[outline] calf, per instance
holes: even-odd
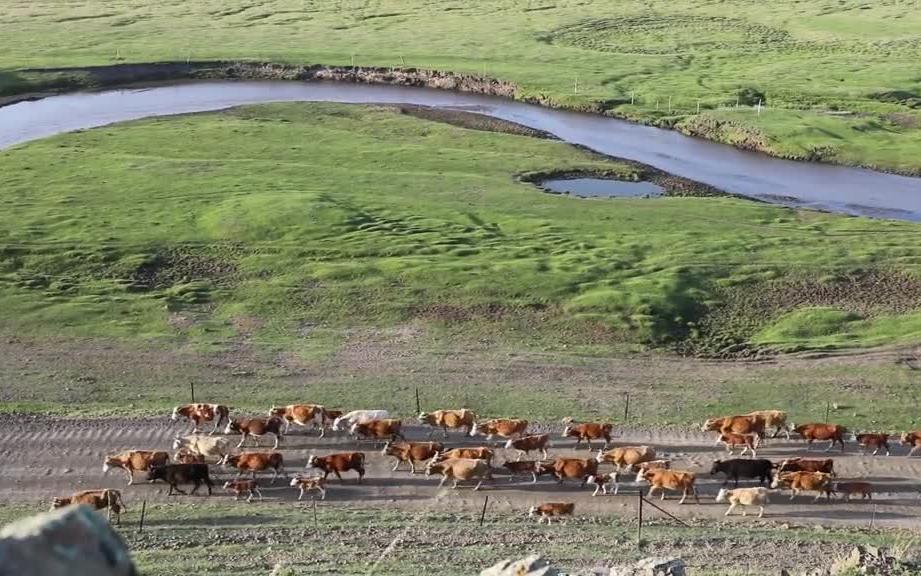
[[[745,416],[750,416],[759,417],[764,421],[765,429],[773,427],[774,431],[772,438],[776,438],[782,430],[785,434],[788,441],[790,438],[790,429],[787,423],[787,412],[776,410],[762,410],[751,412]]]
[[[724,516],[729,516],[734,509],[740,505],[744,507],[741,512],[742,516],[746,516],[745,506],[759,506],[759,512],[758,518],[762,518],[764,513],[765,505],[769,503],[770,493],[768,489],[764,487],[752,487],[748,488],[739,488],[728,490],[722,487],[716,497],[716,502],[722,503],[728,501],[730,505]]]
[[[225,434],[240,433],[241,439],[236,448],[242,447],[248,437],[252,437],[258,446],[258,439],[265,435],[270,434],[274,435],[274,440],[273,449],[276,449],[283,436],[282,426],[284,421],[280,418],[276,417],[272,417],[267,419],[259,418],[242,418],[229,421],[224,432]]]
[[[542,461],[522,460],[516,461],[507,461],[502,465],[510,474],[510,481],[514,481],[515,476],[531,474],[532,479],[532,483],[536,483],[540,475],[551,473],[552,468],[549,462]]]
[[[239,500],[244,494],[248,495],[246,502],[251,502],[254,496],[256,494],[261,501],[263,497],[258,485],[258,482],[253,479],[246,480],[242,479],[234,479],[226,481],[223,487],[227,491],[235,494],[235,500]]]
[[[439,410],[429,413],[423,412],[419,414],[419,419],[422,424],[443,428],[444,437],[447,438],[449,429],[454,430],[464,428],[464,435],[470,434],[474,426],[477,417],[475,413],[470,410],[464,409],[459,410]]]
[[[486,435],[489,442],[495,436],[508,439],[523,436],[527,430],[528,424],[528,420],[516,419],[494,419],[475,424],[469,435],[473,438],[479,434]]]
[[[843,453],[845,448],[844,437],[847,431],[844,426],[834,424],[814,423],[793,427],[794,432],[800,434],[807,442],[807,452],[811,447],[812,443],[817,440],[821,441],[830,440],[831,442],[826,452],[831,450],[837,442],[839,444]]]
[[[855,436],[857,444],[862,448],[864,453],[870,448],[874,449],[872,455],[877,455],[880,449],[885,449],[887,457],[891,453],[890,448],[888,443],[890,435],[886,433],[860,433]]]
[[[624,468],[631,468],[643,462],[655,460],[656,456],[655,450],[648,446],[623,446],[607,451],[600,449],[596,457],[596,461],[600,464],[606,462],[611,463],[618,471]]]
[[[814,501],[818,501],[823,492],[830,501],[831,485],[831,475],[827,473],[817,472],[788,472],[786,473],[778,473],[771,484],[771,488],[789,487],[792,490],[791,501],[802,491],[816,491],[817,495]]]
[[[560,517],[566,515],[572,515],[574,511],[574,503],[545,503],[529,508],[529,518],[538,515],[538,523],[542,523],[545,518],[549,526],[553,517]]]
[[[917,450],[921,450],[921,432],[902,432],[900,439],[900,443],[903,445],[912,446],[907,457],[911,457]]]
[[[382,420],[372,420],[365,422],[356,422],[351,426],[350,433],[360,439],[373,439],[375,440],[388,439],[392,442],[398,438],[403,439],[402,431],[402,424],[401,420],[395,419],[384,419]]]
[[[365,471],[364,463],[365,459],[364,453],[358,452],[344,452],[321,457],[312,455],[308,459],[306,468],[317,468],[324,472],[323,478],[326,479],[330,473],[334,473],[338,479],[342,480],[341,473],[353,470],[358,474],[358,484],[362,481]]]
[[[797,457],[783,460],[777,468],[777,473],[794,472],[822,472],[834,475],[834,463],[832,459],[806,459]]]
[[[205,463],[205,455],[195,453],[187,449],[180,449],[174,454],[173,459],[175,463],[185,464],[198,463]]]
[[[598,464],[596,460],[592,459],[566,458],[558,458],[550,465],[556,478],[558,483],[562,484],[565,479],[577,479],[581,481],[580,486],[584,486],[589,476],[597,475]]]
[[[859,494],[862,499],[867,499],[872,500],[873,486],[871,483],[863,481],[848,481],[846,482],[835,482],[832,486],[832,492],[842,494],[842,498],[849,502],[852,495]]]
[[[577,450],[583,440],[587,441],[588,449],[591,450],[591,440],[605,439],[604,447],[610,444],[613,425],[608,423],[578,423],[567,425],[562,434],[563,438],[570,437],[578,438],[575,447]]]
[[[170,459],[168,453],[164,451],[136,450],[133,450],[106,457],[103,466],[103,474],[107,473],[110,468],[120,468],[125,472],[128,480],[128,486],[133,485],[134,476],[134,472],[139,471],[147,471],[153,466],[158,466],[168,464]]]
[[[273,473],[271,483],[274,484],[280,472],[285,477],[283,454],[276,452],[265,453],[259,452],[244,452],[238,455],[228,456],[223,463],[224,467],[230,466],[238,469],[237,479],[245,472],[250,472],[252,480],[255,480],[256,472],[262,472],[272,469]]]
[[[750,451],[753,458],[757,457],[756,449],[758,444],[758,438],[751,434],[720,434],[718,441],[724,444],[730,455],[733,455],[734,451],[737,446],[743,446],[740,455],[745,455],[746,452]]]
[[[335,417],[331,427],[333,431],[340,431],[351,427],[354,423],[367,422],[373,420],[381,420],[391,418],[390,413],[386,410],[355,410],[339,416]]]
[[[314,490],[320,492],[322,500],[325,500],[326,492],[326,480],[324,477],[314,476],[298,476],[291,479],[290,486],[298,488],[300,492],[297,500],[301,500],[306,492]]]
[[[284,434],[288,434],[290,427],[292,423],[302,427],[311,427],[315,429],[319,429],[319,437],[324,437],[325,433],[325,423],[328,417],[325,409],[322,405],[310,404],[293,404],[282,407],[272,407],[269,411],[269,417],[275,417],[282,418],[285,422]]]
[[[206,458],[215,458],[219,465],[226,456],[230,454],[233,450],[231,442],[224,438],[218,438],[209,436],[195,435],[182,436],[175,436],[172,446],[174,450],[185,450],[191,453],[201,455]]]
[[[432,459],[440,452],[444,450],[443,444],[436,442],[427,442],[423,443],[411,442],[401,442],[396,444],[388,442],[384,447],[381,453],[385,456],[391,456],[395,458],[395,463],[392,470],[396,471],[401,463],[408,462],[411,468],[411,473],[415,474],[415,463]]]
[[[725,486],[730,480],[734,480],[734,488],[738,487],[739,478],[757,478],[761,484],[767,484],[771,478],[773,470],[775,466],[770,460],[762,459],[733,459],[724,461],[720,460],[715,460],[711,468],[710,474],[715,475],[722,472],[726,477],[721,485]]]
[[[478,480],[474,490],[479,490],[484,480],[492,480],[491,467],[485,460],[461,458],[456,458],[437,462],[429,462],[426,468],[426,475],[441,474],[442,478],[438,486],[442,487],[449,478],[453,480],[453,489],[457,488],[460,481]]]
[[[617,495],[619,489],[618,476],[618,472],[614,471],[606,474],[596,475],[592,475],[587,478],[587,483],[596,487],[592,495],[593,497],[598,495],[599,489],[606,496],[608,493],[608,485],[612,484],[614,488],[613,494]]]
[[[632,466],[629,470],[637,472],[637,477],[636,482],[639,482],[643,480],[642,476],[646,471],[660,469],[671,469],[671,461],[666,459],[659,459],[645,462],[641,462]]]
[[[52,509],[59,508],[70,505],[87,505],[96,510],[106,509],[116,516],[116,524],[120,524],[120,515],[122,511],[127,511],[127,507],[124,505],[120,491],[112,489],[98,489],[96,490],[86,490],[77,492],[68,497],[54,497],[52,503]]]
[[[486,447],[471,447],[469,448],[457,448],[449,450],[445,452],[440,452],[436,453],[432,460],[438,462],[449,459],[457,458],[482,459],[491,464],[495,452],[491,449]]]
[[[214,434],[217,430],[222,422],[229,419],[229,409],[226,405],[216,404],[193,403],[184,405],[177,406],[173,411],[171,417],[172,421],[177,421],[181,419],[185,419],[193,422],[193,433],[198,433],[201,422],[214,422],[213,428],[209,434]]]
[[[543,458],[547,459],[547,448],[549,441],[549,434],[534,434],[515,439],[509,439],[505,445],[505,449],[513,449],[517,451],[518,460],[521,460],[523,455],[529,455],[530,451],[540,450]]]
[[[212,488],[213,484],[210,478],[208,467],[206,464],[168,464],[168,465],[152,467],[148,474],[148,480],[162,480],[169,484],[169,490],[167,496],[172,495],[174,491],[184,495],[187,493],[178,488],[179,484],[193,483],[194,487],[189,494],[193,494],[198,490],[203,483],[207,486],[209,497],[212,493]]]
[[[661,499],[665,500],[667,490],[675,491],[682,490],[682,496],[679,505],[684,503],[689,494],[693,495],[699,505],[699,499],[695,487],[696,476],[694,473],[682,471],[664,470],[658,470],[649,470],[643,473],[642,478],[650,483],[650,488],[647,494],[647,498],[651,498],[656,490],[661,491]]]

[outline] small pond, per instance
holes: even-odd
[[[542,188],[559,193],[568,194],[580,197],[601,197],[605,198],[624,197],[654,197],[663,195],[665,191],[662,187],[650,182],[638,182],[593,178],[577,178],[573,179],[558,179],[546,180],[539,183]]]

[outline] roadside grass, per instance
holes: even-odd
[[[880,3],[844,0],[833,5],[820,2],[729,0],[702,3],[689,0],[622,1],[613,6],[607,0],[527,2],[508,0],[433,3],[422,0],[385,0],[310,4],[288,0],[255,4],[242,0],[163,3],[156,9],[123,0],[62,4],[48,0],[7,6],[0,46],[0,94],[23,93],[62,79],[76,87],[88,81],[78,74],[25,72],[20,69],[164,61],[239,59],[339,65],[417,67],[487,75],[518,83],[523,96],[554,104],[593,109],[662,125],[697,126],[693,131],[720,141],[748,144],[770,153],[912,172],[921,171],[921,93],[916,64],[921,56],[921,6],[918,2]],[[741,90],[764,94],[768,108],[758,116],[751,108],[733,110]],[[713,128],[712,121],[733,123],[733,127]],[[699,103],[703,121],[695,121]]]

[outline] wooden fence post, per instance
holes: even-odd
[[[316,534],[317,533],[319,532],[318,525],[317,508],[317,504],[316,497],[314,497],[313,500],[313,518],[315,530]]]
[[[138,529],[138,533],[142,532],[145,518],[146,514],[146,498],[142,503],[142,508],[139,520]]]
[[[624,419],[625,423],[628,419],[629,415],[630,395],[628,391],[625,395],[624,415]]]
[[[190,386],[191,398],[191,403],[195,404],[195,394],[194,383],[195,382],[191,381],[189,382]]]
[[[480,517],[479,524],[482,528],[485,518],[485,516],[489,500],[489,496],[487,495],[486,495]]]
[[[637,548],[642,547],[642,536],[643,514],[643,503],[644,499],[642,493],[642,488],[638,492],[638,508],[637,531],[636,536]]]
[[[830,407],[830,403],[826,401],[825,418],[824,422],[827,424],[829,419]]]
[[[420,401],[419,390],[416,386],[415,391],[416,415],[421,414],[421,405]]]

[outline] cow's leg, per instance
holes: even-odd
[[[541,449],[543,458],[544,460],[548,459],[548,453],[546,449],[547,448],[542,447]]]
[[[921,449],[921,445],[920,445],[915,444],[910,450],[908,454],[908,458],[909,457],[913,456],[916,451],[920,449]]]
[[[887,442],[882,445],[885,447],[886,452],[886,456],[890,456],[891,454],[890,448],[888,444],[888,442]]]
[[[323,486],[319,486],[316,488],[320,491],[321,495],[321,500],[325,500],[326,494],[326,490]]]
[[[517,453],[518,452],[516,461],[521,461],[522,457],[526,453],[518,449]]]
[[[298,500],[301,501],[304,495],[305,491],[305,490],[302,484],[299,488],[299,493]]]
[[[244,444],[247,437],[247,433],[243,432],[245,433],[242,433],[240,442],[238,443],[237,448],[241,448]]]
[[[825,452],[829,452],[830,451],[834,448],[836,442],[835,438],[831,439],[830,445],[826,448]]]
[[[678,503],[680,505],[684,504],[686,500],[688,493],[688,489],[689,488],[685,487],[682,492],[682,496]],[[664,492],[663,490],[663,494],[664,496]]]
[[[410,460],[409,458],[409,462],[411,469],[411,474],[415,474],[416,471],[414,461],[411,456]],[[398,460],[397,465],[398,466],[400,462]],[[396,470],[396,468],[393,469]]]
[[[271,482],[271,484],[274,484],[276,482],[279,472],[278,468],[275,468],[273,472],[273,476]],[[255,478],[255,473],[254,475],[254,480]]]
[[[655,490],[655,486],[650,486],[649,490],[646,497],[647,499],[651,499],[653,495]]]
[[[186,492],[179,488],[177,484],[172,484],[170,488],[170,490],[168,494],[169,496],[174,491],[180,494],[185,495],[186,495]]]
[[[725,516],[730,516],[733,510],[736,508],[737,504],[736,502],[732,502],[727,510],[724,515]]]
[[[458,487],[459,480],[456,478],[454,478],[453,481],[452,489],[455,489],[455,491]]]
[[[439,488],[443,487],[444,484],[447,479],[447,475],[443,475],[441,480],[438,485]]]
[[[789,499],[793,500],[795,499],[799,492],[799,490],[795,488],[791,488],[792,492],[791,498]]]
[[[480,489],[482,482],[482,480],[480,480],[474,488],[474,491],[478,491]]]
[[[193,481],[193,489],[190,491],[190,495],[194,495],[201,485],[201,480],[197,479]]]
[[[134,477],[133,474],[133,470],[130,468],[125,468],[126,475],[128,480],[128,486],[134,485],[133,484]]]
[[[811,451],[811,447],[813,442],[813,439],[809,438],[811,439],[807,439],[807,443],[806,450],[807,452]]]
[[[533,472],[532,470],[532,484],[536,484],[538,478],[536,472]]]
[[[586,438],[588,449],[590,452],[592,449],[591,438],[589,437],[590,438]]]
[[[597,496],[602,487],[602,484],[598,483],[600,484],[597,484],[595,490],[594,490],[592,495],[593,497]]]

